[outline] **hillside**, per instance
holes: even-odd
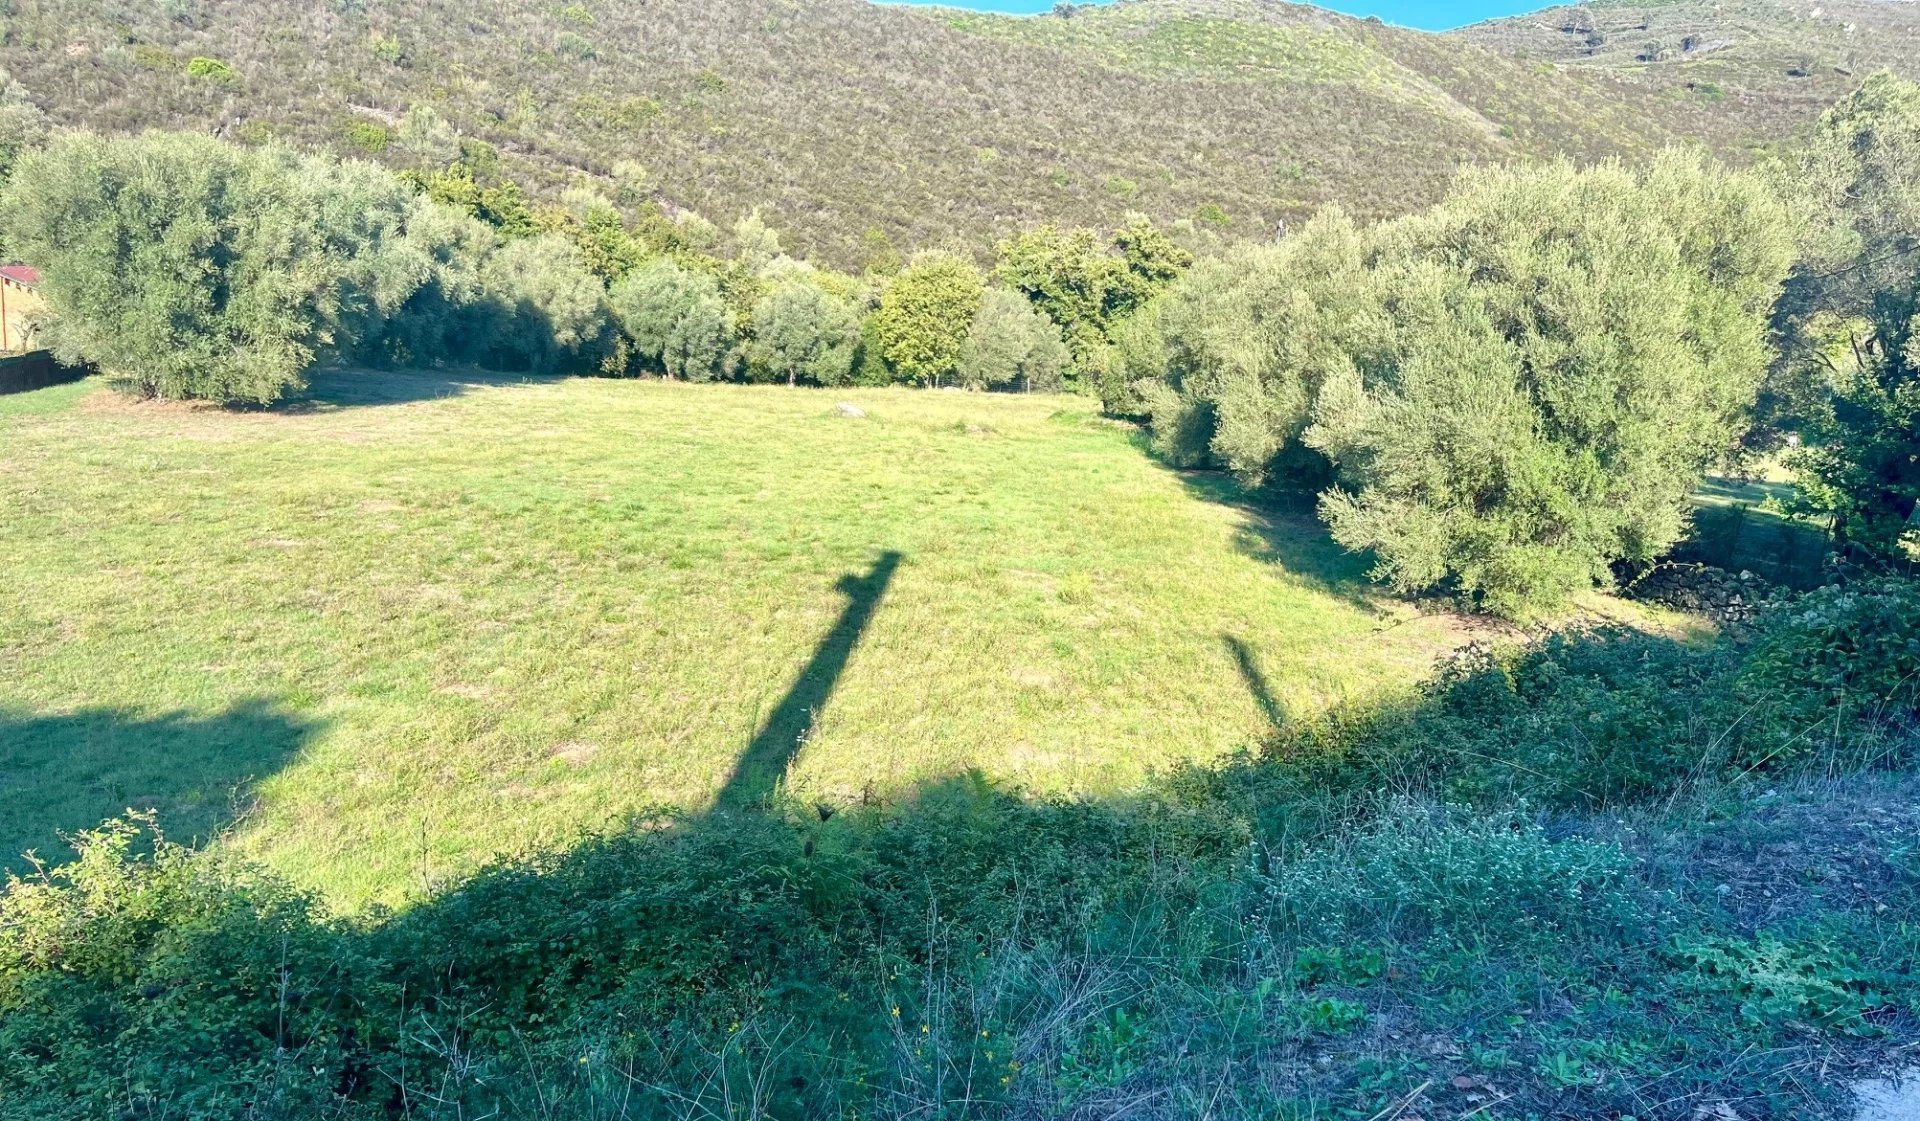
[[[1131,208],[1252,238],[1335,199],[1365,215],[1396,213],[1433,200],[1462,162],[1557,155],[1630,157],[1688,136],[1734,151],[1783,133],[1847,86],[1829,36],[1810,39],[1812,78],[1762,77],[1781,44],[1840,24],[1755,4],[1729,10],[1734,31],[1686,30],[1697,42],[1745,35],[1755,43],[1637,64],[1638,40],[1622,31],[1591,56],[1561,24],[1652,23],[1656,35],[1714,22],[1681,4],[1652,16],[1625,8],[1526,17],[1439,37],[1271,0],[1148,0],[1031,19],[876,6],[862,0],[463,1],[453,0],[179,0],[164,4],[39,0],[6,14],[0,60],[60,122],[117,130],[162,126],[208,129],[251,140],[273,135],[401,159],[390,133],[411,104],[429,103],[463,132],[497,146],[510,173],[547,188],[607,174],[623,158],[644,164],[664,205],[692,208],[723,224],[757,205],[798,250],[857,267],[885,241],[905,251],[955,236],[975,245],[1043,220],[1110,225]],[[1913,59],[1914,6],[1852,2],[1845,19],[1878,30],[1844,54],[1854,67]],[[1756,63],[1753,79],[1731,72],[1736,59]]]
[[[1843,0],[1814,3],[1786,3],[1775,0],[1677,0],[1652,4],[1608,3],[1560,7],[1462,29],[1455,37],[1524,61],[1551,64],[1562,72],[1604,78],[1624,97],[1652,108],[1667,127],[1721,147],[1746,145],[1782,136],[1818,114],[1876,69],[1889,68],[1909,78],[1920,75],[1920,7],[1907,0]]]

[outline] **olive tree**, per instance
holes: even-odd
[[[1758,177],[1717,171],[1694,157],[1668,153],[1643,173],[1612,167],[1578,170],[1568,164],[1473,173],[1441,206],[1378,230],[1369,254],[1389,331],[1382,346],[1327,374],[1304,439],[1334,462],[1341,484],[1322,498],[1322,512],[1341,544],[1374,552],[1379,577],[1407,591],[1449,583],[1498,613],[1521,616],[1554,606],[1577,589],[1608,581],[1613,562],[1648,563],[1665,553],[1685,530],[1689,495],[1707,468],[1731,454],[1772,356],[1767,321],[1796,249],[1789,210]]]
[[[1444,202],[1424,213],[1364,230],[1331,213],[1275,246],[1252,248],[1191,272],[1155,303],[1164,373],[1141,384],[1161,446],[1226,465],[1249,481],[1330,481],[1319,505],[1338,542],[1376,557],[1376,576],[1405,591],[1447,586],[1502,614],[1521,615],[1551,607],[1576,589],[1607,580],[1611,563],[1652,561],[1685,529],[1689,492],[1706,468],[1732,450],[1771,356],[1768,317],[1796,248],[1790,211],[1759,176],[1718,171],[1693,157],[1668,153],[1643,172],[1565,165],[1470,172]]]
[[[609,295],[613,313],[637,355],[665,375],[692,381],[710,381],[729,371],[737,335],[718,281],[708,273],[696,271],[663,257],[644,264],[617,282]]]
[[[606,291],[598,278],[587,269],[574,245],[562,235],[552,233],[507,241],[486,260],[479,275],[493,354],[502,362],[542,375],[586,367],[602,340],[607,327]]]
[[[958,365],[958,379],[965,387],[977,389],[1015,385],[1026,391],[1058,392],[1070,357],[1057,326],[1019,294],[996,288],[986,291],[962,347]]]
[[[850,303],[805,280],[795,279],[782,283],[754,304],[751,317],[753,340],[750,350],[753,363],[784,379],[790,387],[803,378],[821,385],[840,385],[848,379],[860,340],[861,318]]]
[[[1790,187],[1800,192],[1814,231],[1806,261],[1790,280],[1781,318],[1795,364],[1788,372],[1809,382],[1811,402],[1800,424],[1807,443],[1792,459],[1801,476],[1801,509],[1826,518],[1841,552],[1860,563],[1911,561],[1920,551],[1920,343],[1920,85],[1881,72],[1827,113],[1806,145],[1788,161]]]
[[[243,149],[209,137],[158,133],[112,139],[74,132],[20,158],[1,205],[9,250],[38,265],[52,318],[46,336],[64,361],[93,363],[149,395],[267,403],[303,384],[305,372],[351,312],[356,279],[365,280],[360,236],[328,229],[341,213],[330,201],[331,180],[281,147]],[[363,201],[385,208],[395,197],[376,189]],[[367,216],[372,226],[386,226],[390,213]]]

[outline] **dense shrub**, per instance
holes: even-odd
[[[44,143],[48,130],[45,113],[31,98],[26,90],[4,70],[0,68],[0,183],[4,183],[21,154]]]
[[[1791,359],[1775,387],[1791,419],[1809,440],[1793,458],[1803,483],[1799,506],[1826,519],[1843,553],[1861,563],[1901,565],[1920,559],[1920,526],[1914,521],[1920,502],[1920,172],[1920,85],[1881,73],[1831,110],[1792,164],[1787,182],[1813,216],[1814,234],[1805,260],[1792,279],[1778,315]]]
[[[794,386],[802,377],[815,384],[832,386],[845,383],[849,379],[860,340],[860,316],[850,303],[805,280],[787,280],[754,304],[752,312],[753,341],[750,348],[751,361]]]
[[[1739,679],[1739,695],[1746,703],[1763,707],[1781,742],[1768,761],[1801,758],[1859,725],[1882,721],[1911,722],[1920,716],[1920,587],[1906,580],[1884,579],[1816,589],[1766,617]]]
[[[399,267],[409,270],[419,284],[379,327],[362,348],[363,359],[406,365],[429,365],[456,359],[476,360],[484,357],[492,325],[485,285],[485,266],[499,245],[496,228],[467,213],[422,195],[412,199]]]
[[[1062,388],[1069,355],[1056,325],[1021,296],[998,288],[985,291],[960,352],[957,374],[960,384],[975,389],[1014,386],[1027,391],[1056,392]]]
[[[1645,929],[1649,909],[1633,889],[1633,860],[1616,845],[1577,839],[1550,839],[1539,821],[1520,813],[1494,817],[1400,802],[1351,838],[1259,877],[1269,919],[1296,939],[1336,944],[1359,935],[1370,940],[1412,941],[1434,936],[1463,943],[1483,945],[1568,937],[1580,930]]]

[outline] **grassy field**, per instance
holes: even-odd
[[[656,808],[758,798],[774,785],[840,804],[973,769],[1036,790],[1112,793],[1175,761],[1217,758],[1336,704],[1405,688],[1470,627],[1378,596],[1311,518],[1252,513],[1222,480],[1167,471],[1081,399],[893,391],[819,392],[588,380],[543,382],[351,372],[322,378],[311,402],[262,414],[136,402],[88,383],[0,400],[0,752],[0,841],[9,857],[129,807],[157,809],[175,837],[204,837],[231,826],[231,843],[345,907],[402,902],[439,889],[491,855],[564,844],[583,831]]]

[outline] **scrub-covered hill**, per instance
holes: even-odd
[[[582,179],[607,179],[618,161],[638,162],[664,205],[694,209],[723,224],[758,206],[797,250],[847,265],[956,237],[974,245],[1045,220],[1109,226],[1130,209],[1252,238],[1331,200],[1367,215],[1398,213],[1433,200],[1463,162],[1555,155],[1633,157],[1683,136],[1737,149],[1803,121],[1847,84],[1826,44],[1841,25],[1824,16],[1810,39],[1785,7],[1746,5],[1723,17],[1609,8],[1522,18],[1440,37],[1271,0],[1144,0],[1029,19],[874,5],[862,0],[492,0],[172,0],[162,3],[38,0],[5,14],[0,60],[57,122],[114,130],[187,126],[254,140],[278,136],[406,163],[422,158],[398,127],[412,105],[429,105],[463,134],[494,146],[508,174],[550,191]],[[1879,46],[1849,48],[1857,66],[1896,60],[1920,19],[1911,5],[1850,3]],[[1784,44],[1805,45],[1817,77],[1745,81],[1725,65]],[[1582,53],[1590,36],[1557,29],[1582,20],[1609,27],[1623,19],[1673,39],[1670,56],[1638,64],[1638,32],[1613,34],[1599,57]],[[1702,44],[1747,34],[1765,46],[1707,50]],[[1682,31],[1721,19],[1735,30]]]

